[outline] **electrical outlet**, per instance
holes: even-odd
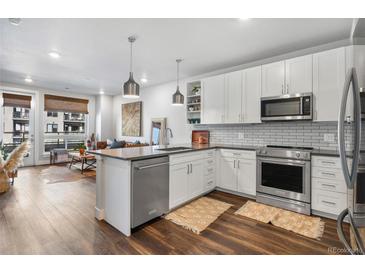
[[[324,141],[327,142],[334,143],[335,141],[335,135],[333,134],[324,134]]]
[[[242,139],[240,140],[244,139],[244,133],[238,133],[238,139]]]

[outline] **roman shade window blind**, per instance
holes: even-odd
[[[32,97],[30,96],[24,95],[20,95],[7,93],[3,93],[3,106],[17,107],[26,108],[31,108],[31,103]]]
[[[44,111],[63,112],[82,113],[87,114],[88,112],[88,103],[89,101],[85,99],[74,98],[70,97],[65,97],[52,95],[48,95],[46,94],[44,98]]]

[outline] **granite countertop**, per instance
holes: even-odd
[[[243,146],[235,145],[213,144],[183,144],[181,145],[173,145],[165,146],[167,145],[155,146],[132,147],[130,148],[108,149],[90,151],[87,152],[96,155],[124,160],[138,160],[152,158],[162,156],[166,156],[174,154],[203,150],[221,148],[231,149],[250,150],[254,151],[258,149],[258,146]],[[166,148],[170,147],[189,147],[189,149],[173,151],[163,151],[157,149]]]
[[[246,150],[250,150],[255,151],[263,146],[238,145],[220,144],[216,144],[189,144],[173,145],[165,146],[167,145],[155,146],[133,147],[129,148],[109,149],[89,151],[89,153],[96,155],[124,160],[138,160],[152,158],[162,156],[166,156],[181,153],[185,153],[195,151],[211,149],[231,149]],[[310,153],[315,156],[321,156],[338,157],[340,153],[336,150],[320,149],[312,149],[314,150]],[[189,147],[189,149],[173,151],[163,151],[157,149],[166,148],[170,147]],[[352,157],[352,152],[347,152],[348,157]]]

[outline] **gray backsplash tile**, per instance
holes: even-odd
[[[281,145],[304,146],[313,147],[319,149],[326,149],[337,150],[337,122],[318,122],[303,121],[299,122],[277,122],[257,124],[250,124],[246,125],[238,124],[214,125],[195,125],[193,129],[206,129],[210,131],[210,143],[221,143],[239,145],[255,145],[259,146],[270,145]],[[345,125],[346,150],[353,150],[353,124]],[[335,139],[334,142],[328,142],[324,141],[324,134],[334,134]],[[362,126],[362,135],[364,140],[365,129]],[[243,134],[243,139],[239,138],[240,134]]]

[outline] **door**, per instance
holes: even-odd
[[[304,56],[287,60],[285,62],[285,94],[307,93],[312,92],[312,55]]]
[[[183,203],[188,200],[189,196],[188,184],[189,176],[188,172],[189,170],[188,163],[181,163],[183,164],[178,164],[171,166],[170,167],[170,178],[169,201],[169,207],[170,209],[179,205]]]
[[[220,157],[220,165],[219,182],[219,187],[230,190],[237,191],[237,187],[236,166],[236,159],[234,158],[224,157]]]
[[[285,74],[285,62],[283,61],[279,61],[281,62],[277,62],[265,65],[262,66],[262,97],[280,96],[280,95],[284,94]]]
[[[201,159],[197,161],[193,161],[190,165],[190,169],[189,180],[188,185],[190,186],[188,187],[189,191],[189,199],[195,198],[196,197],[200,195],[204,192],[204,163]]]
[[[237,171],[238,191],[247,194],[252,195],[256,195],[256,161],[254,160],[242,159],[237,159]]]
[[[242,82],[243,90],[242,103],[243,123],[261,123],[260,110],[261,86],[261,67],[255,67],[253,68],[247,69],[242,72]]]
[[[28,141],[32,144],[28,154],[25,156],[23,161],[25,166],[30,166],[35,164],[34,155],[34,107],[35,97],[33,94],[2,91],[1,94],[2,101],[1,106],[2,106],[0,120],[0,139],[2,142],[3,150],[5,157],[10,154],[13,150],[15,148],[25,141]],[[7,97],[13,97],[14,100],[8,100],[4,98]]]
[[[225,95],[224,75],[220,75],[212,77],[202,80],[202,124],[215,124],[224,122],[224,93]]]
[[[236,71],[235,72],[229,73],[225,75],[225,119],[224,123],[238,123],[242,122],[242,113],[241,115],[242,109],[242,71]]]
[[[342,95],[342,91],[345,79],[345,48],[340,48],[318,53],[313,55],[313,92],[314,98],[313,102],[314,110],[314,121],[337,121]]]

